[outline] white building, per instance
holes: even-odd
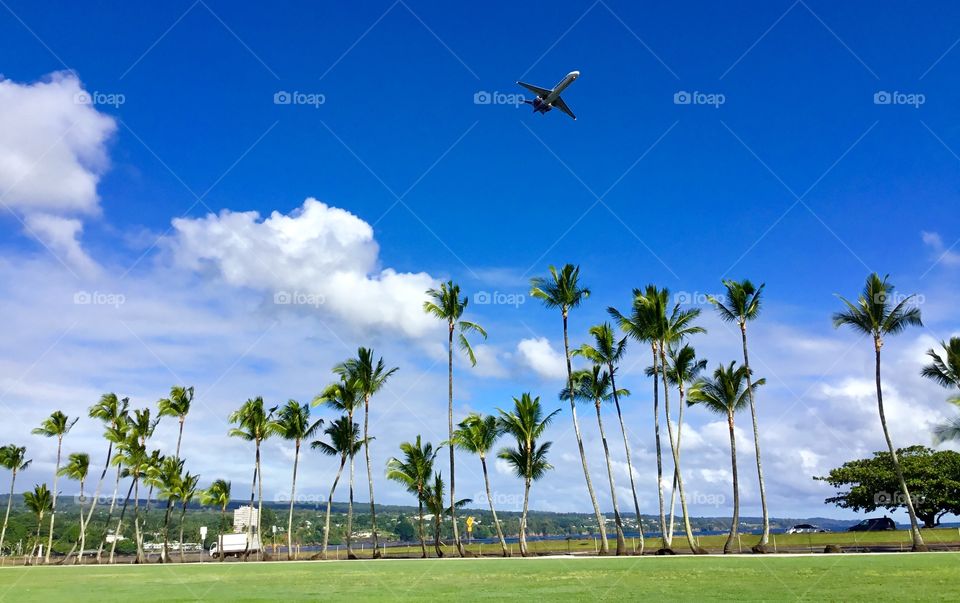
[[[248,505],[239,507],[234,511],[233,518],[233,522],[234,532],[238,533],[246,531],[248,526],[252,526],[254,532],[256,532],[258,513],[256,508]]]

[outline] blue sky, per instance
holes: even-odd
[[[528,279],[551,263],[578,262],[595,295],[573,319],[574,341],[612,305],[626,307],[630,289],[653,282],[682,294],[677,301],[701,304],[725,276],[767,282],[765,319],[756,325],[759,371],[769,377],[768,419],[781,427],[768,435],[774,473],[774,515],[838,514],[820,503],[829,492],[808,477],[883,444],[862,379],[869,380],[868,349],[829,325],[835,291],[854,296],[868,271],[889,272],[898,287],[921,294],[927,327],[890,346],[892,402],[916,422],[899,426],[902,444],[929,441],[929,424],[947,415],[941,391],[915,378],[925,348],[957,331],[958,212],[960,134],[954,112],[958,99],[957,7],[945,3],[789,2],[666,5],[609,1],[557,4],[377,2],[358,6],[308,1],[245,6],[211,0],[141,5],[106,2],[97,7],[5,1],[0,13],[0,71],[14,94],[40,82],[66,78],[96,99],[123,96],[123,103],[79,106],[94,133],[64,151],[73,169],[91,175],[96,188],[69,210],[43,201],[43,185],[7,175],[1,249],[11,337],[3,346],[4,402],[24,401],[22,425],[0,427],[6,439],[23,439],[34,420],[53,409],[47,393],[78,413],[106,388],[138,395],[140,403],[152,402],[175,380],[196,383],[210,417],[225,415],[248,395],[307,399],[329,379],[326,369],[358,344],[373,344],[401,369],[389,412],[424,415],[377,444],[379,461],[417,429],[443,436],[443,364],[436,364],[443,331],[408,324],[420,301],[384,285],[383,269],[395,270],[409,286],[454,277],[468,290],[524,295]],[[471,314],[490,329],[486,372],[463,367],[458,412],[504,406],[520,391],[535,390],[552,404],[559,386],[548,352],[560,349],[559,318],[528,301],[514,305],[473,305]],[[548,87],[575,68],[583,74],[563,95],[580,119],[473,101],[477,93],[521,94],[517,78]],[[692,487],[705,494],[726,492],[724,439],[711,439],[713,419],[692,412]],[[651,447],[644,349],[635,348],[624,379],[635,393],[631,416],[638,456],[646,460]],[[542,508],[587,509],[576,467],[563,455],[536,502]],[[308,196],[326,204],[309,228],[327,225],[325,241],[293,241],[262,225],[274,210],[294,221]],[[349,285],[318,284],[341,267],[373,280],[372,297],[355,303],[408,308],[367,321],[350,312]],[[45,105],[26,103],[17,136],[0,134],[0,150],[19,161],[44,163],[46,148],[18,151],[34,123],[43,125]],[[737,340],[704,308],[709,335],[693,342],[713,364],[737,358]],[[292,311],[269,303],[276,291],[293,289],[326,296],[328,304]],[[347,230],[369,225],[373,237],[358,247],[338,241],[332,207],[355,215]],[[69,294],[79,291],[124,295],[123,309],[77,308]],[[224,438],[221,424],[198,422],[189,447]],[[323,96],[320,106],[274,103],[280,91]],[[674,103],[679,92],[723,95],[720,106]],[[257,211],[260,218],[225,226],[207,214]],[[324,492],[328,468],[319,461],[305,491]],[[862,434],[838,447],[826,424]],[[745,484],[745,514],[757,514],[755,487]],[[597,441],[590,433],[596,481],[603,482]],[[651,484],[644,482],[644,512],[655,512]],[[698,505],[697,514],[726,514],[726,506]],[[383,483],[386,500],[403,502],[404,494]],[[520,491],[503,473],[498,491]],[[59,163],[50,165],[45,180],[56,182]],[[223,466],[204,459],[204,475]]]

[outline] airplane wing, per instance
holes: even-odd
[[[562,99],[561,97],[557,97],[552,103],[552,107],[553,106],[559,109],[575,120],[577,119],[576,117],[570,109]]]
[[[552,90],[539,87],[519,81],[516,83],[524,87],[541,97],[545,97],[550,94]]]

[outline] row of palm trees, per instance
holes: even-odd
[[[561,314],[567,379],[558,396],[568,402],[587,489],[599,528],[601,555],[610,553],[605,521],[597,501],[577,415],[577,402],[593,404],[604,454],[613,508],[617,555],[628,553],[602,410],[604,403],[613,401],[621,431],[635,515],[641,517],[628,434],[620,402],[631,393],[615,383],[629,340],[649,346],[652,363],[645,372],[652,380],[660,532],[665,548],[672,548],[677,498],[687,542],[694,553],[703,553],[693,537],[681,467],[681,442],[685,405],[699,405],[726,418],[730,434],[734,516],[725,552],[736,538],[739,509],[739,477],[734,430],[735,413],[750,408],[764,530],[753,551],[765,552],[769,535],[769,518],[759,443],[756,392],[765,380],[754,378],[749,362],[747,324],[759,316],[764,286],[745,281],[724,280],[724,298],[708,297],[721,319],[739,326],[744,362],[719,365],[710,378],[702,376],[707,361],[698,358],[688,339],[706,331],[696,323],[702,310],[670,302],[670,291],[651,285],[634,290],[629,311],[607,310],[613,322],[590,326],[591,342],[572,348],[569,341],[569,314],[588,298],[591,290],[580,283],[580,268],[569,264],[531,280],[531,296]],[[440,534],[443,518],[451,518],[455,552],[465,555],[455,514],[468,500],[455,498],[455,447],[480,456],[488,500],[504,555],[510,554],[493,505],[486,460],[501,435],[512,437],[517,443],[497,452],[524,482],[524,500],[519,530],[520,552],[526,555],[526,522],[531,484],[552,468],[546,459],[552,443],[542,441],[543,432],[560,410],[545,413],[539,398],[527,393],[515,398],[512,410],[499,410],[497,416],[469,415],[454,426],[453,339],[473,365],[477,362],[467,334],[488,335],[478,324],[463,319],[469,300],[452,280],[426,292],[424,311],[446,323],[448,355],[448,439],[437,447],[418,438],[401,446],[401,457],[388,460],[386,478],[400,482],[416,497],[420,507],[419,536],[422,552],[426,556],[424,508],[434,516],[434,549],[442,556]],[[248,543],[259,526],[263,500],[261,452],[264,440],[277,435],[295,444],[287,528],[288,556],[293,549],[293,512],[302,444],[340,460],[328,498],[322,556],[327,552],[332,502],[343,471],[347,469],[349,485],[346,542],[348,557],[353,557],[352,545],[355,457],[363,449],[368,483],[374,556],[380,556],[374,492],[374,474],[369,453],[371,400],[398,369],[388,367],[370,348],[360,348],[356,355],[332,368],[336,379],[307,405],[290,399],[284,406],[267,407],[261,397],[251,398],[230,415],[230,435],[255,444],[249,505],[257,504],[257,522],[247,522]],[[177,504],[182,518],[192,499],[219,508],[224,521],[232,484],[217,479],[204,491],[197,490],[199,478],[185,470],[180,451],[185,423],[195,394],[192,387],[175,386],[158,404],[155,418],[150,408],[130,410],[129,399],[106,393],[89,411],[89,417],[102,422],[109,449],[88,509],[81,508],[79,549],[84,552],[86,533],[111,468],[115,468],[112,496],[96,558],[100,562],[109,539],[111,563],[132,497],[137,561],[144,560],[140,488],[148,489],[145,513],[149,512],[154,489],[165,502],[163,560],[169,560],[168,525]],[[910,517],[915,550],[924,548],[911,499],[887,427],[882,398],[880,352],[884,339],[922,321],[909,296],[894,304],[894,286],[872,273],[855,303],[841,297],[844,309],[833,316],[834,323],[873,337],[878,413]],[[91,461],[87,453],[72,453],[61,467],[63,441],[77,421],[58,410],[45,419],[33,433],[58,440],[52,491],[41,483],[25,495],[26,506],[38,517],[35,547],[40,547],[42,520],[49,514],[45,560],[49,562],[53,540],[59,476],[79,482],[82,502]],[[943,344],[945,357],[930,349],[931,363],[922,374],[947,387],[960,387],[960,337]],[[30,465],[24,446],[0,446],[0,466],[11,470],[11,490],[0,538],[3,547],[16,476]],[[147,446],[162,417],[178,420],[177,446],[171,456]],[[664,418],[674,468],[669,506],[665,504],[660,417]],[[449,493],[434,461],[444,445],[449,451]],[[342,415],[328,423],[311,417],[311,406],[324,405]],[[940,438],[960,438],[960,418],[937,429]],[[573,357],[587,360],[588,368],[573,370]],[[676,387],[679,411],[672,411],[670,393]],[[130,479],[125,497],[118,496],[122,478]],[[642,529],[637,552],[645,550]],[[362,407],[362,429],[355,420]],[[111,524],[118,506],[120,512],[115,527]],[[949,400],[960,406],[960,395]]]

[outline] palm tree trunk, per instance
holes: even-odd
[[[354,498],[354,474],[355,476],[354,464],[355,454],[351,451],[350,456],[349,479],[349,494],[347,520],[346,545],[347,559],[355,559],[356,557],[353,552],[352,547],[352,530],[353,520]],[[352,426],[352,417],[351,424]]]
[[[121,534],[122,526],[123,521],[130,497],[137,479],[132,478],[131,483],[125,498],[114,534],[114,538],[111,547],[109,559],[110,564],[114,564],[114,556],[117,542]]]
[[[80,479],[80,509],[79,513],[80,533],[79,545],[80,549],[77,559],[78,565],[82,560],[85,544],[86,526],[85,517],[84,517],[82,500],[84,500],[84,480]],[[70,558],[68,554],[67,559]]]
[[[427,558],[428,556],[425,540],[425,535],[423,511],[423,503],[422,492],[418,497],[418,507],[419,513],[418,530],[418,534],[421,546],[422,558]]]
[[[668,433],[669,437],[677,480],[682,512],[684,520],[685,531],[690,548],[695,554],[699,554],[702,550],[697,547],[693,535],[688,512],[680,467],[679,454],[676,444],[671,420],[671,416],[669,403],[669,393],[665,366],[666,368],[665,345],[661,340],[659,351],[662,370],[664,406]]]
[[[332,503],[335,491],[342,472],[347,459],[347,456],[342,456],[340,464],[332,485],[328,499],[326,513],[325,525],[321,557],[326,560],[329,538],[331,513]]]
[[[738,474],[734,422],[734,417],[733,412],[728,411],[728,424],[730,440],[732,471],[733,501],[733,514],[731,526],[729,534],[724,546],[724,554],[728,554],[733,552],[733,543],[737,539],[739,519],[739,495]]]
[[[879,415],[884,435],[901,489],[904,496],[911,524],[912,537],[914,550],[926,550],[920,531],[916,514],[914,507],[895,448],[892,442],[886,422],[882,396],[880,352],[882,344],[881,339],[875,338],[876,386]]]
[[[108,514],[104,528],[104,535],[99,546],[97,556],[97,563],[100,564],[102,559],[102,553],[105,545],[110,523],[111,522],[119,489],[119,485],[121,477],[121,472],[122,466],[118,464],[114,490],[111,499],[111,503],[108,512]]]
[[[500,523],[497,517],[491,492],[485,455],[481,454],[480,458],[482,466],[486,492],[487,497],[497,534],[502,550],[503,557],[509,557],[510,555]]]
[[[169,540],[169,521],[173,505],[173,498],[169,497],[167,500],[167,506],[165,512],[163,527],[163,545],[160,563],[164,563],[168,561],[169,554],[168,550]]]
[[[44,564],[49,564],[50,560],[56,511],[57,497],[58,492],[57,487],[58,475],[61,461],[62,441],[62,434],[58,438],[57,459],[53,482],[52,503],[51,509],[49,530],[47,548],[45,552]]]
[[[179,557],[180,563],[185,563],[184,554],[184,549],[183,545],[184,535],[184,522],[188,503],[184,501],[181,511],[180,518],[178,546],[179,546]]]
[[[373,544],[373,558],[380,558],[381,555],[378,546],[378,536],[376,522],[376,518],[374,496],[374,488],[372,475],[372,466],[369,451],[368,422],[369,424],[369,400],[370,396],[366,395],[364,399],[364,450],[367,469],[369,491],[371,512],[371,517]]]
[[[135,530],[136,552],[135,563],[139,564],[143,562],[142,537],[140,529],[140,517],[139,494],[139,480],[135,479],[134,482],[134,520]]]
[[[297,473],[299,454],[301,443],[298,438],[295,445],[295,460],[294,462],[290,504],[288,517],[287,536],[288,545],[287,550],[288,561],[292,559],[292,522],[294,509]]]
[[[588,491],[595,514],[601,539],[600,555],[609,555],[609,545],[607,539],[604,516],[601,514],[592,483],[576,412],[575,397],[569,348],[568,331],[568,318],[567,313],[565,309],[562,314],[563,322],[563,333],[566,365],[568,376],[568,386],[570,395],[571,415]]]
[[[465,552],[459,536],[458,524],[456,515],[455,494],[455,446],[449,445],[450,471],[450,493],[451,515],[453,527],[453,536],[456,550],[460,557],[465,557]],[[448,335],[448,433],[449,441],[453,442],[453,352],[452,348],[453,342],[454,324],[452,320],[449,322]]]
[[[443,558],[443,552],[441,546],[441,540],[442,518],[439,514],[434,519],[434,545],[436,553],[438,558]]]
[[[8,524],[14,493],[14,489],[16,474],[17,472],[15,467],[12,471],[9,497],[2,528],[0,531],[0,555],[2,555],[3,545]]]
[[[685,391],[684,393],[683,383],[678,383],[679,401],[679,412],[677,430],[677,444],[678,456],[681,456],[681,436],[682,432],[684,408],[685,408],[684,399]],[[678,473],[675,468],[671,493],[669,524],[668,529],[671,542],[674,534],[675,502],[675,496],[677,488],[677,479]]]
[[[664,508],[662,451],[659,422],[659,415],[658,364],[659,362],[656,347],[656,342],[651,342],[651,347],[653,359],[654,407],[654,419],[655,443],[657,466],[657,482],[659,509],[659,517],[662,546],[665,548],[670,548],[670,542],[666,541],[668,535]]]
[[[605,431],[602,423],[600,401],[598,400],[595,405],[599,430],[603,446],[611,492],[611,496],[614,514],[617,544],[616,553],[619,556],[626,554],[626,546],[623,531],[623,525],[616,493],[615,483],[607,440],[605,435]]]
[[[520,522],[519,537],[519,545],[521,556],[526,558],[527,554],[526,528],[527,520],[529,495],[531,483],[531,478],[529,476],[525,477],[524,490],[524,498],[523,509]]]
[[[180,452],[183,430],[184,426],[185,416],[179,416],[179,427],[178,438],[175,453],[175,457],[179,462],[180,456]]]
[[[741,322],[741,329],[744,364],[746,371],[747,387],[752,421],[757,469],[759,481],[759,490],[762,508],[763,524],[763,530],[760,542],[754,548],[759,552],[763,552],[768,544],[770,532],[769,518],[764,478],[762,468],[757,416],[752,385],[752,378],[749,363],[746,328],[746,324]]]
[[[639,536],[639,554],[643,553],[645,546],[641,516],[636,490],[629,444],[621,410],[614,375],[614,368],[612,363],[608,363],[608,367],[611,377],[611,386],[613,390],[614,401],[624,443],[628,471],[635,510]]]
[[[256,487],[258,481],[259,473],[260,458],[259,441],[257,441],[255,451],[255,467],[252,480],[249,507],[251,514],[254,507]],[[253,524],[248,515],[246,541],[244,551],[244,561],[248,560],[250,545],[252,541],[253,531]],[[222,551],[222,545],[220,550]]]
[[[257,528],[256,532],[258,545],[257,548],[257,561],[262,560],[264,546],[261,521],[262,515],[262,504],[263,500],[262,485],[262,470],[260,454],[260,447],[258,442],[256,454],[258,502],[257,511]]]
[[[103,482],[109,467],[109,463],[112,456],[112,448],[113,442],[109,442],[107,458],[102,472],[96,487],[93,499],[85,521],[83,521],[81,515],[81,546],[80,555],[75,563],[79,564],[83,555],[83,551],[85,540],[86,531],[88,528],[95,508],[98,502]],[[99,561],[99,550],[98,552],[98,563]],[[109,526],[109,518],[107,524]]]
[[[218,535],[218,548],[219,562],[223,562],[225,557],[223,549],[223,526],[226,520],[226,516],[225,514],[226,508],[226,504],[221,509],[221,515],[219,528]]]

